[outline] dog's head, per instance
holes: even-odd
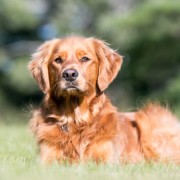
[[[57,96],[63,96],[72,95],[76,96],[84,94],[88,94],[97,92],[97,90],[101,92],[104,91],[113,80],[116,76],[121,66],[122,62],[122,57],[115,51],[108,47],[106,43],[100,40],[93,38],[86,38],[73,36],[68,38],[60,39],[56,39],[46,42],[40,46],[35,54],[33,54],[32,60],[29,64],[28,68],[37,82],[41,90],[46,94],[53,93]]]

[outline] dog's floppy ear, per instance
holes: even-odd
[[[101,92],[105,90],[114,79],[117,76],[118,72],[119,71],[122,64],[122,56],[121,56],[115,51],[108,46],[104,41],[96,39],[94,39],[94,43],[96,54],[98,58],[99,62],[99,73],[97,81],[98,86]]]
[[[50,89],[49,77],[48,68],[48,64],[50,57],[51,59],[52,52],[56,43],[57,43],[58,39],[54,39],[49,41],[48,41],[41,45],[37,50],[32,56],[32,60],[30,62],[28,66],[28,68],[34,78],[37,82],[40,88],[43,92],[43,93],[47,94]]]

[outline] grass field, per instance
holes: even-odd
[[[121,179],[130,180],[135,179],[142,180],[156,180],[154,179],[163,180],[180,180],[180,166],[176,166],[171,164],[165,164],[167,165],[151,163],[151,164],[142,163],[134,165],[133,164],[129,165],[120,166],[110,165],[96,165],[92,163],[89,163],[85,165],[81,164],[69,165],[60,165],[54,164],[50,166],[46,167],[42,167],[38,162],[37,153],[37,149],[32,135],[28,132],[28,128],[24,125],[0,125],[0,180],[17,180],[26,180],[30,179],[32,180],[41,179],[46,180],[61,179],[66,180],[70,179],[74,180],[78,179],[87,180],[94,179],[92,180],[101,179],[105,180],[108,179]]]

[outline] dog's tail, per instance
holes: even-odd
[[[147,104],[144,108],[140,109],[136,114],[135,112],[135,121],[136,121],[140,136],[140,143],[145,159],[150,160],[154,160],[171,161],[176,163],[180,163],[180,123],[177,119],[171,112],[168,108],[163,107],[158,104],[154,104],[150,103],[152,104]]]

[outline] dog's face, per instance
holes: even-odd
[[[29,65],[29,68],[33,76],[37,81],[39,86],[45,94],[53,92],[56,96],[66,96],[71,95],[75,96],[96,93],[98,89],[98,91],[104,91],[113,80],[117,74],[120,68],[122,61],[121,56],[107,46],[103,41],[94,38],[72,37],[61,39],[55,39],[47,42],[40,46],[36,53],[33,56],[33,58]]]
[[[88,94],[95,89],[95,83],[97,78],[98,70],[98,59],[96,58],[94,49],[91,43],[90,43],[85,39],[70,38],[63,40],[61,40],[56,44],[52,54],[52,56],[49,61],[49,65],[48,66],[49,70],[50,86],[52,87],[53,91],[58,93],[58,95],[77,95],[81,94],[88,93]]]

